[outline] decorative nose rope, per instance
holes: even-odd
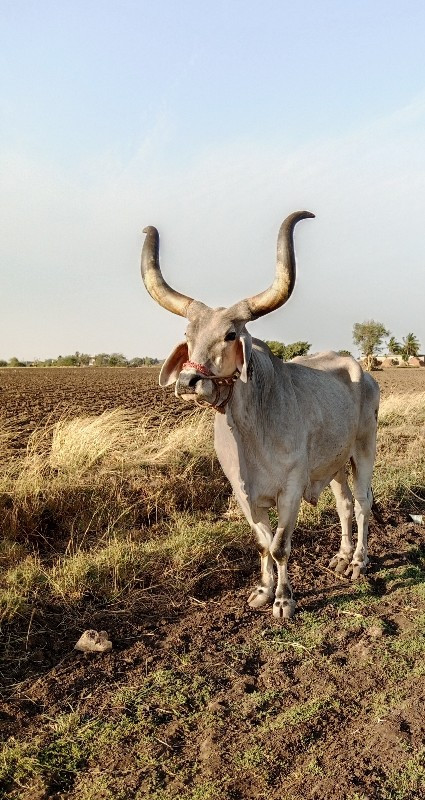
[[[184,363],[183,362],[182,369],[183,370],[187,368],[191,368],[195,369],[202,374],[206,376],[210,377],[212,374],[205,365],[198,363],[190,361],[188,361]]]
[[[189,368],[194,369],[207,378],[215,385],[215,396],[213,402],[203,401],[202,398],[195,398],[196,405],[203,407],[207,405],[213,408],[218,412],[224,414],[226,406],[232,397],[234,384],[240,376],[240,372],[236,369],[234,373],[230,376],[216,376],[204,365],[191,361],[187,361],[182,366],[182,370]],[[230,387],[226,397],[219,403],[220,389],[224,386]]]

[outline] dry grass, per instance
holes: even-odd
[[[425,393],[421,392],[392,393],[380,400],[377,453],[373,481],[373,489],[375,500],[382,506],[393,506],[408,505],[410,512],[423,511],[425,499]],[[317,507],[313,508],[306,503],[302,503],[298,520],[298,524],[305,527],[324,524],[328,518],[331,525],[335,522],[334,511],[335,503],[331,490],[327,488],[320,497]]]
[[[11,477],[18,481],[15,489],[19,492],[34,492],[48,480],[59,478],[68,483],[81,483],[89,475],[91,480],[100,475],[129,475],[142,467],[166,465],[180,463],[183,455],[188,459],[188,468],[199,455],[212,457],[211,416],[207,413],[196,413],[186,418],[182,424],[172,427],[174,419],[165,417],[160,425],[154,425],[149,416],[142,416],[122,408],[117,408],[97,416],[68,418],[64,416],[58,421],[36,429],[31,435],[24,455],[13,458],[9,443],[14,430],[3,428],[0,444],[3,469],[1,479],[3,484]]]
[[[425,425],[425,392],[410,392],[408,393],[392,393],[381,399],[379,415],[379,420],[380,428],[391,425],[404,425],[417,427]]]
[[[154,587],[163,587],[171,574],[174,590],[184,582],[188,591],[191,584],[191,565],[207,564],[212,551],[217,556],[223,543],[236,537],[230,526],[216,525],[210,513],[226,508],[229,489],[213,455],[211,414],[198,412],[176,425],[175,420],[167,419],[155,427],[149,418],[119,408],[95,417],[62,418],[54,424],[48,424],[33,433],[23,454],[16,455],[10,447],[13,429],[4,434],[0,474],[0,506],[3,540],[0,549],[3,588],[0,592],[0,616],[8,620],[46,602],[73,604],[88,591],[103,600],[116,599],[133,588],[154,594]],[[200,511],[204,513],[204,523],[200,524],[195,517]]]
[[[415,393],[391,394],[382,399],[379,416],[378,449],[373,483],[375,495],[382,503],[408,503],[412,511],[423,507],[425,496],[425,393]]]
[[[91,534],[110,533],[118,527],[133,527],[165,516],[178,510],[212,508],[223,502],[224,482],[213,456],[210,415],[196,413],[174,428],[166,418],[159,426],[154,426],[150,419],[122,409],[116,409],[96,417],[63,418],[54,424],[37,429],[31,436],[24,454],[14,454],[9,447],[10,431],[5,439],[7,444],[0,457],[0,508],[2,515],[0,529],[8,538],[56,541],[70,538],[75,543]]]
[[[3,425],[0,436],[0,527],[4,537],[0,550],[0,561],[3,577],[0,604],[2,617],[9,620],[46,601],[72,605],[88,592],[108,602],[136,589],[151,599],[170,587],[181,595],[189,592],[201,571],[216,568],[221,551],[228,547],[240,546],[245,539],[247,526],[232,504],[226,515],[229,487],[214,457],[211,413],[196,413],[179,424],[170,418],[155,426],[149,418],[120,408],[95,417],[62,418],[54,424],[49,423],[32,433],[25,452],[17,455],[12,449],[14,427]],[[377,464],[374,480],[375,497],[383,504],[408,502],[411,510],[423,509],[425,476],[425,394],[390,395],[382,401]],[[325,491],[316,510],[302,505],[298,523],[303,526],[336,524],[333,497]]]

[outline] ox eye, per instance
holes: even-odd
[[[232,341],[236,339],[236,333],[235,331],[231,331],[227,333],[224,339],[226,341]]]

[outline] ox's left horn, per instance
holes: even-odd
[[[188,309],[193,299],[174,290],[166,283],[162,275],[159,262],[159,235],[157,229],[152,226],[148,226],[143,231],[146,235],[142,250],[141,265],[141,270],[143,281],[149,293],[153,298],[157,302],[166,309],[181,316],[186,317]]]
[[[294,226],[300,221],[307,218],[314,218],[315,214],[305,211],[299,211],[292,214],[285,219],[281,226],[278,234],[276,275],[273,283],[270,287],[261,293],[245,300],[251,314],[250,320],[253,320],[280,307],[289,299],[295,284],[296,267],[293,237]]]

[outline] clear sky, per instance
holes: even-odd
[[[293,296],[285,307],[249,326],[256,336],[288,342],[303,339],[312,343],[312,350],[352,348],[352,323],[372,318],[384,323],[398,339],[412,330],[425,347],[425,3],[421,0],[213,0],[0,0],[0,259],[1,269],[0,358],[45,358],[78,351],[164,357],[184,333],[185,321],[156,306],[140,282],[139,262],[143,227],[151,223],[160,230],[163,274],[172,286],[213,306],[228,305],[269,286],[273,276],[277,230],[286,214],[302,208],[315,212],[317,219],[300,223],[296,230],[298,277]]]

